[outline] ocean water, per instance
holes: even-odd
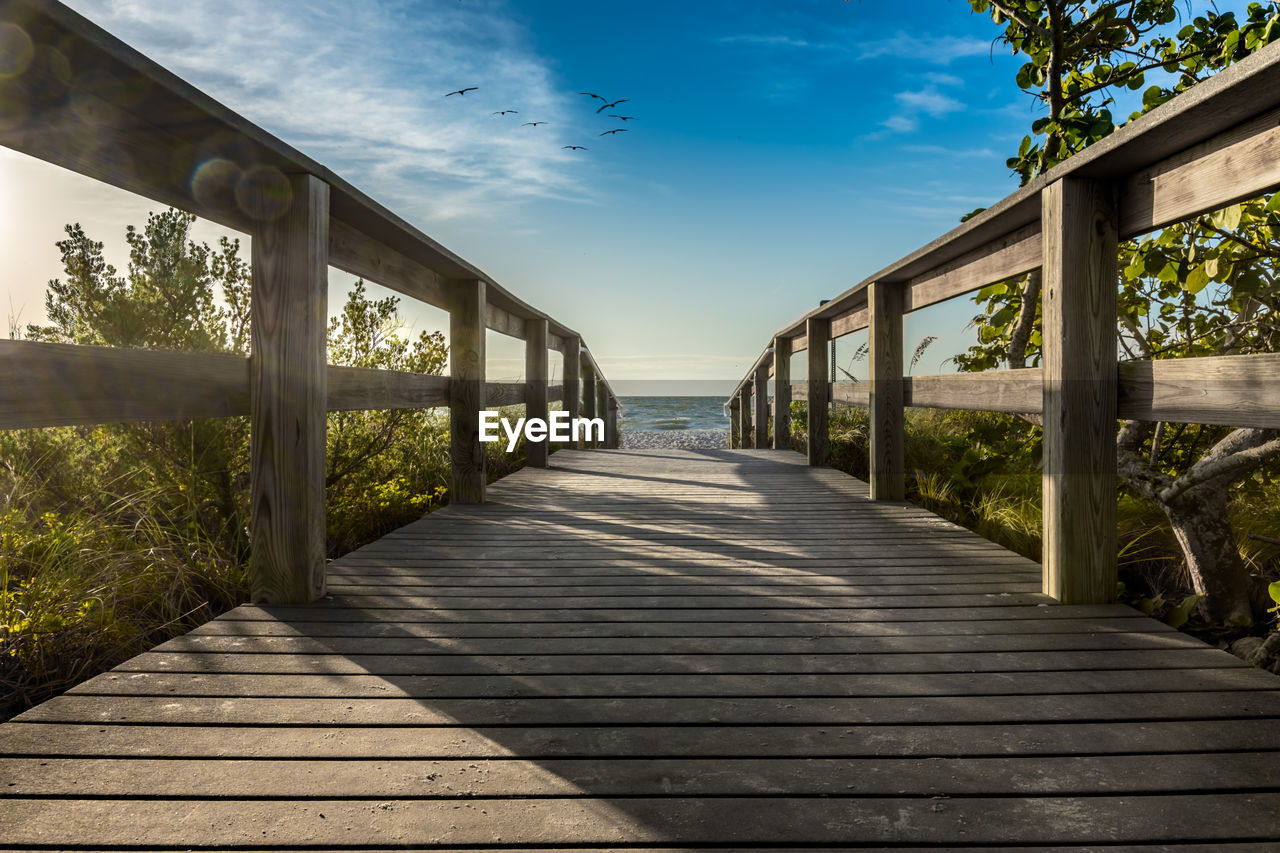
[[[729,429],[730,423],[724,412],[725,397],[631,397],[623,396],[618,399],[623,409],[619,423],[620,428],[635,432],[657,432],[679,430]]]

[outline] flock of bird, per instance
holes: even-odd
[[[626,98],[613,101],[595,93],[583,91],[578,94],[602,101],[602,106],[595,110],[597,115],[607,110],[616,109],[620,104],[630,102]],[[467,87],[447,93],[445,97],[455,95],[464,96],[469,92],[477,91],[480,87]],[[609,136],[630,131],[625,127],[619,127],[603,131],[599,136]],[[513,109],[493,111],[492,115],[502,117],[509,115],[518,115],[520,111]],[[638,117],[611,113],[607,116],[624,122],[634,120]],[[580,145],[564,145],[562,149],[586,151],[590,149]],[[536,127],[549,122],[543,121],[528,121],[520,125]]]

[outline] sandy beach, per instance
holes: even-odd
[[[694,449],[727,449],[729,441],[729,430],[694,429],[692,430],[671,430],[623,432],[620,437],[620,449],[661,448]]]

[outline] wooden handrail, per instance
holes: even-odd
[[[778,329],[729,397],[739,418],[748,418],[754,389],[757,410],[766,391],[761,380],[775,373],[775,386],[791,378],[774,353],[810,352],[808,381],[776,390],[776,400],[808,399],[809,463],[825,463],[827,403],[870,406],[870,484],[873,498],[898,499],[902,496],[903,407],[911,405],[1041,414],[1044,419],[1045,591],[1069,603],[1100,603],[1115,595],[1114,499],[1115,449],[1111,439],[1116,417],[1264,427],[1280,426],[1280,354],[1241,355],[1116,363],[1115,319],[1117,242],[1280,188],[1280,45],[1269,46],[1116,131],[939,238]],[[1044,367],[950,376],[903,377],[901,327],[904,314],[1037,269],[1043,274]],[[871,379],[864,383],[830,382],[827,347],[829,340],[868,328]],[[735,447],[748,442],[748,429],[733,431]]]
[[[590,397],[613,424],[611,446],[616,446],[617,397],[576,331],[541,312],[322,165],[230,110],[55,0],[0,0],[0,22],[19,26],[36,46],[32,62],[19,74],[0,76],[0,97],[20,118],[0,126],[0,144],[251,235],[253,358],[215,353],[166,352],[13,341],[0,342],[0,428],[250,415],[252,572],[254,602],[300,604],[324,594],[324,414],[335,410],[450,407],[452,468],[451,499],[460,503],[484,500],[485,454],[477,434],[478,411],[487,406],[524,404],[544,417],[548,402],[561,399],[575,416],[582,396],[578,371],[580,353],[594,378]],[[451,376],[442,377],[326,365],[327,270],[330,265],[449,311]],[[527,341],[526,383],[496,383],[485,381],[485,329]],[[565,352],[564,383],[548,386],[546,349]]]

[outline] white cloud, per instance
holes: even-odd
[[[462,5],[446,0],[411,5],[401,0],[366,0],[355,7],[344,0],[279,0],[268,5],[250,0],[196,0],[179,4],[157,0],[71,0],[80,12],[226,105],[313,157],[413,221],[487,215],[502,206],[531,197],[585,198],[587,192],[567,167],[571,161],[559,146],[580,141],[573,131],[572,94],[555,90],[548,67],[529,46],[526,33],[485,2]],[[446,97],[445,93],[466,86],[479,86],[478,91]],[[543,127],[522,127],[524,120],[548,121]],[[494,116],[492,112],[516,108],[520,115]]]
[[[896,93],[894,97],[900,103],[907,107],[924,112],[934,117],[939,117],[951,112],[963,110],[965,105],[961,101],[938,92],[934,88],[930,87],[920,91],[906,91]]]
[[[913,36],[901,31],[887,38],[863,42],[858,45],[858,56],[862,59],[871,59],[883,57],[893,57],[937,65],[946,65],[958,59],[989,54],[992,45],[989,41],[972,37],[946,36]]]
[[[912,115],[900,114],[894,114],[880,124],[891,131],[898,132],[912,132],[919,128],[919,122],[918,118]]]
[[[997,156],[995,152],[989,148],[966,149],[952,148],[941,145],[907,145],[901,149],[912,153],[940,155],[959,158],[966,158],[989,159]]]
[[[963,78],[956,75],[938,72],[928,72],[923,75],[926,80],[936,85],[955,86],[962,86],[964,82]]]
[[[722,44],[735,44],[760,47],[812,48],[831,49],[837,46],[825,43],[814,43],[806,39],[782,34],[771,35],[753,34],[740,34],[720,37],[717,41]]]

